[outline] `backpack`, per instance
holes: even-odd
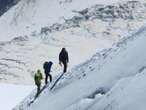
[[[48,61],[50,62],[45,62],[43,66],[43,67],[45,71],[45,73],[47,73],[51,71],[51,67],[53,63],[54,62]]]

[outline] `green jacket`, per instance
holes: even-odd
[[[35,74],[34,78],[35,82],[36,85],[40,85],[41,83],[41,81],[43,78],[42,74],[40,70],[38,70]]]

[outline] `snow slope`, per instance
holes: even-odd
[[[0,68],[1,71],[0,82],[15,83],[32,84],[33,80],[34,71],[37,68],[41,68],[44,61],[48,59],[56,63],[53,68],[53,77],[56,78],[60,72],[60,68],[58,65],[58,53],[62,47],[66,47],[70,54],[71,63],[70,68],[75,67],[66,74],[53,91],[49,91],[46,89],[36,102],[28,108],[23,102],[15,108],[18,109],[25,109],[44,110],[48,109],[57,110],[73,110],[77,109],[81,110],[98,108],[103,109],[107,107],[106,99],[103,98],[111,91],[115,91],[114,87],[116,85],[123,85],[118,81],[122,78],[132,77],[138,73],[136,72],[143,69],[145,57],[140,57],[139,62],[133,60],[140,56],[133,53],[137,50],[140,54],[143,51],[138,49],[144,45],[144,40],[146,39],[138,40],[140,35],[143,38],[145,30],[141,30],[141,28],[145,23],[146,13],[146,8],[144,3],[136,2],[135,1],[109,5],[107,3],[112,3],[116,1],[110,0],[109,2],[92,0],[94,2],[80,0],[80,3],[76,0],[54,1],[45,0],[42,2],[35,0],[23,1],[23,0],[0,19],[0,23],[4,26],[0,30],[2,32],[1,36],[6,36],[1,38],[0,48],[1,50],[0,61],[1,59]],[[117,42],[131,34],[137,39],[132,44],[129,43],[124,45],[128,40],[124,40],[116,45]],[[88,61],[78,66],[74,67],[76,65],[88,59]],[[89,59],[95,52],[99,52],[90,59]],[[114,106],[110,100],[109,101],[110,105]],[[99,3],[103,5],[95,5],[95,3]],[[57,13],[51,13],[53,9]],[[105,100],[105,105],[101,102]],[[111,47],[115,44],[117,47]],[[42,13],[44,9],[46,13]],[[7,28],[7,33],[4,32]],[[124,58],[127,60],[120,60]],[[129,67],[128,70],[124,68]],[[48,3],[50,6],[48,9]],[[132,48],[131,45],[136,48]],[[26,98],[26,104],[28,99]],[[91,108],[92,104],[94,108]],[[81,3],[83,3],[81,8]],[[5,18],[10,18],[9,20]]]
[[[108,5],[95,5],[86,9],[80,11],[80,13],[89,10],[84,15],[80,15],[78,11],[73,13],[77,15],[69,19],[65,19],[64,23],[59,23],[59,21],[49,26],[46,25],[39,30],[39,32],[34,32],[29,35],[25,35],[24,33],[20,36],[15,37],[11,40],[7,41],[1,41],[0,46],[1,53],[0,56],[0,69],[1,73],[0,78],[0,82],[23,84],[33,84],[33,76],[36,69],[39,68],[43,71],[42,64],[47,60],[51,60],[54,62],[53,69],[53,76],[59,73],[61,69],[58,65],[58,54],[62,47],[66,47],[69,52],[70,60],[70,68],[87,60],[95,53],[104,49],[111,48],[113,44],[114,44],[121,39],[131,33],[137,30],[144,25],[146,17],[146,8],[144,4],[139,2],[132,2],[126,3],[124,2],[116,4]],[[3,18],[7,15],[13,15],[13,9],[1,18]],[[40,9],[39,5],[35,10]],[[21,4],[16,5],[21,7]],[[26,13],[22,11],[21,14]],[[99,11],[102,9],[104,11]],[[86,18],[88,15],[88,19]],[[91,44],[93,45],[86,45]],[[18,33],[18,28],[17,31]],[[5,33],[8,34],[10,33]]]
[[[65,74],[64,78],[62,78],[60,82],[53,91],[49,91],[49,88],[46,89],[31,107],[25,107],[21,105],[17,106],[16,110],[20,107],[27,110],[49,110],[47,109],[56,110],[106,110],[135,110],[145,110],[145,103],[144,103],[146,99],[145,94],[145,75],[146,61],[145,63],[146,57],[145,48],[146,42],[145,44],[146,39],[145,34],[146,36],[146,26],[143,26],[136,31],[130,34],[125,38],[120,41],[111,48],[97,53],[88,61],[74,68],[68,73]]]
[[[1,100],[0,101],[0,105],[1,109],[6,110],[12,110],[14,106],[15,106],[29,94],[34,88],[33,86],[27,86],[8,84],[2,84],[1,82],[0,87],[1,92],[0,96]]]
[[[89,109],[94,110],[124,110],[122,109],[131,110],[144,110],[146,106],[145,107],[145,103],[144,103],[146,99],[145,94],[145,83],[144,85],[145,79],[145,68],[146,62],[145,64],[146,56],[144,50],[145,52],[146,31],[146,27],[144,27],[127,39],[119,43],[121,45],[116,45],[117,47],[112,49],[107,52],[108,53],[106,57],[101,56],[102,58],[102,65],[100,61],[100,68],[99,65],[99,60],[97,60],[94,66],[98,66],[91,71],[90,70],[90,74],[88,74],[82,78],[75,81],[65,86],[64,87],[63,85],[61,89],[56,89],[53,91],[48,91],[41,96],[31,107],[29,110],[45,110],[49,109],[56,110],[65,110],[63,109],[72,110],[76,110],[74,109],[81,110]],[[88,103],[90,105],[86,107],[88,108],[80,109],[81,108],[75,105],[79,103],[81,107],[84,107],[84,104]],[[106,94],[104,95],[99,97],[98,94]],[[91,104],[95,103],[94,106]],[[89,65],[85,67],[88,68]],[[74,71],[79,72],[79,71],[74,70]],[[89,66],[93,67],[93,65]]]
[[[90,75],[80,80],[74,82],[62,88],[62,89],[51,92],[49,92],[45,94],[32,106],[32,109],[37,110],[42,110],[40,109],[46,110],[51,107],[51,110],[59,110],[57,109],[63,110],[77,101],[88,96],[89,97],[88,95],[92,94],[92,92],[96,91],[100,88],[110,90],[118,81],[119,85],[115,87],[102,98],[97,102],[97,106],[92,106],[91,110],[95,109],[96,110],[104,110],[107,106],[107,109],[116,110],[124,110],[122,109],[130,110],[134,109],[135,110],[139,109],[140,110],[144,110],[145,106],[144,102],[142,102],[146,100],[145,95],[145,89],[140,89],[144,87],[145,70],[143,73],[144,68],[141,72],[141,68],[145,67],[146,56],[144,51],[146,46],[145,45],[146,39],[145,34],[146,36],[146,30],[144,30],[139,34],[135,36],[137,37],[133,39],[135,40],[129,41],[127,45],[122,45],[116,52],[112,52],[106,59],[105,57],[104,63],[100,69],[96,68],[92,71],[90,71]],[[111,91],[116,91],[115,94]],[[132,87],[133,91],[129,89]],[[124,100],[123,101],[123,96],[125,96]],[[141,85],[137,85],[137,83],[139,84]],[[124,89],[123,91],[120,89]],[[122,95],[118,94],[121,93]],[[123,79],[123,81],[120,80]],[[138,79],[140,78],[141,80]],[[118,89],[119,91],[116,90]],[[50,98],[45,98],[48,97]],[[116,98],[119,97],[118,99]]]
[[[78,14],[73,12],[74,10],[79,11],[90,7],[96,4],[102,4],[107,5],[112,4],[119,1],[119,0],[95,0],[86,0],[86,2],[83,0],[41,0],[21,0],[19,3],[6,13],[0,18],[0,25],[1,23],[0,31],[1,35],[0,37],[0,41],[4,41],[9,40],[15,37],[23,35],[29,35],[33,32],[39,32],[41,28],[45,26],[49,26],[57,22],[64,22],[64,18],[67,19],[69,19]],[[128,1],[126,0],[121,0],[124,1]],[[8,30],[7,31],[7,32],[4,31]]]
[[[114,67],[116,70],[121,71],[116,73],[116,74],[120,73],[121,76],[125,75],[129,75],[128,76],[127,78],[124,77],[119,80],[118,81],[116,85],[105,95],[101,101],[95,104],[94,105],[91,109],[92,110],[98,110],[96,109],[102,110],[107,109],[114,110],[144,110],[146,107],[144,103],[146,99],[145,94],[145,75],[146,71],[145,70],[146,65],[145,60],[146,62],[145,51],[145,45],[146,37],[145,39],[146,32],[146,28],[142,29],[144,30],[140,30],[135,37],[139,37],[137,38],[135,38],[133,42],[129,42],[126,46],[123,47],[123,51],[122,55],[119,53],[120,54],[119,56],[123,56],[118,60],[120,60],[120,64],[124,64],[120,68]],[[121,61],[122,58],[124,58],[124,61]],[[127,46],[128,48],[128,49],[126,48]],[[121,69],[122,68],[124,69]]]
[[[70,18],[77,14],[72,12],[72,10],[81,10],[91,6],[97,3],[104,3],[104,5],[106,0],[102,1],[103,2],[96,0],[89,0],[85,2],[84,0],[42,0],[21,0],[19,3],[6,13],[0,18],[0,25],[1,23],[0,31],[1,35],[0,40],[2,41],[9,40],[17,36],[23,35],[27,35],[32,34],[30,33],[34,31],[38,31],[42,28],[41,27],[48,25],[52,25],[54,23],[63,21],[63,17],[66,18]],[[109,0],[106,3],[112,3],[119,0]],[[7,33],[4,31],[7,30]],[[80,5],[81,4],[83,5]]]

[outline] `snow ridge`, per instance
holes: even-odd
[[[142,54],[145,46],[144,43],[145,38],[144,38],[146,26],[145,27],[146,9],[145,4],[135,1],[129,1],[121,4],[107,5],[95,5],[89,8],[81,10],[76,10],[72,9],[73,15],[68,18],[62,17],[63,21],[54,23],[54,21],[50,21],[52,22],[44,25],[43,23],[37,29],[29,34],[13,38],[11,41],[1,42],[0,45],[1,52],[0,61],[0,70],[2,73],[1,77],[1,81],[8,82],[7,78],[9,79],[13,79],[12,83],[17,83],[22,81],[31,83],[35,68],[40,68],[44,61],[49,58],[49,59],[54,58],[53,61],[57,64],[55,59],[58,57],[55,56],[60,49],[59,47],[67,46],[71,50],[77,49],[77,47],[85,46],[85,44],[91,43],[89,41],[90,39],[92,43],[94,42],[99,44],[92,47],[97,47],[94,51],[93,49],[91,55],[84,57],[89,60],[77,66],[72,69],[66,74],[64,76],[53,90],[54,91],[49,91],[49,87],[44,91],[35,103],[28,107],[28,103],[33,97],[35,90],[23,101],[13,110],[26,110],[24,109],[33,110],[47,110],[49,106],[53,110],[76,110],[96,109],[98,108],[102,110],[106,109],[113,110],[119,110],[115,107],[113,109],[113,105],[118,103],[118,101],[111,102],[103,104],[108,96],[112,96],[112,93],[115,93],[115,88],[125,81],[131,80],[139,74],[145,72],[145,63],[143,62],[145,58],[140,56],[137,52]],[[23,9],[20,12],[24,11],[27,5],[30,5],[31,8],[33,4],[38,3],[36,0],[24,2],[24,3],[28,3],[22,7],[18,7]],[[61,5],[68,5],[73,3],[73,0],[59,0],[59,2],[57,1]],[[59,68],[55,64],[53,77],[55,78],[59,75],[60,71],[56,72]],[[15,21],[19,24],[21,17],[20,13],[16,13],[16,17]],[[84,45],[78,45],[78,41],[84,41]],[[56,53],[51,54],[47,55],[49,51],[53,52],[54,48]],[[56,99],[60,103],[56,107]],[[90,58],[96,51],[96,53],[90,60]],[[138,58],[140,59],[138,61],[132,60]],[[30,25],[25,28],[30,29]],[[70,56],[75,56],[72,52]],[[46,97],[50,97],[45,100],[43,99]],[[65,96],[60,94],[65,93]],[[37,25],[32,23],[35,27]],[[79,51],[84,49],[82,47]],[[137,53],[133,52],[134,49]],[[80,62],[84,62],[81,59]],[[127,65],[128,69],[125,69]],[[99,30],[99,25],[101,27]],[[102,45],[100,45],[100,40]],[[136,48],[136,43],[138,45]],[[132,51],[133,55],[130,53]],[[125,60],[120,60],[124,58]],[[50,102],[49,104],[45,102]],[[54,0],[53,3],[56,3]],[[71,92],[74,90],[74,93]],[[13,48],[13,52],[11,51]],[[87,105],[84,107],[82,106]],[[92,109],[91,104],[93,107]]]
[[[144,24],[146,16],[145,11],[146,13],[146,8],[143,3],[135,2],[123,3],[111,5],[95,5],[89,8],[84,9],[80,11],[76,11],[76,12],[77,15],[69,19],[63,18],[66,20],[62,23],[54,23],[53,25],[49,26],[42,27],[39,32],[32,32],[31,36],[27,35],[16,37],[9,41],[3,42],[0,43],[1,54],[0,59],[1,60],[0,69],[3,74],[1,76],[1,82],[8,82],[19,83],[21,79],[25,84],[32,84],[32,77],[36,68],[40,68],[42,63],[48,58],[48,50],[52,51],[49,47],[55,46],[59,52],[59,47],[67,47],[71,49],[76,49],[78,45],[77,44],[79,40],[87,40],[85,43],[90,40],[95,42],[95,46],[97,47],[91,55],[87,58],[89,59],[94,53],[103,49],[109,48],[120,39],[127,36],[127,35],[132,33],[139,29]],[[79,52],[84,49],[85,46],[81,46],[83,48],[78,50]],[[34,58],[31,57],[33,53],[35,53]],[[101,8],[104,11],[100,12]],[[57,56],[51,55],[52,56],[57,58]],[[32,61],[35,57],[36,60]],[[99,26],[102,27],[99,30]],[[45,50],[41,50],[42,47]],[[75,56],[81,56],[80,54]],[[88,53],[83,53],[84,55]],[[81,59],[80,57],[77,61]],[[77,14],[78,13],[83,13],[81,14]],[[116,17],[114,17],[116,13]],[[96,44],[97,40],[98,44]],[[57,64],[55,68],[56,70]],[[22,73],[21,75],[18,73]],[[75,53],[78,51],[76,50]],[[78,63],[84,62],[83,61]],[[129,7],[129,12],[128,10]]]
[[[121,52],[121,50],[124,51],[124,47],[127,47],[127,42],[129,45],[129,41],[131,42],[136,40],[139,37],[144,37],[140,35],[142,34],[140,33],[144,33],[146,28],[146,26],[140,28],[142,29],[137,30],[139,31],[133,33],[133,34],[128,37],[124,38],[120,41],[115,46],[111,48],[98,53],[90,60],[87,62],[73,69],[69,74],[70,76],[75,75],[76,72],[82,76],[80,78],[77,74],[78,78],[73,80],[81,80],[89,76],[89,74],[88,73],[96,70],[100,71],[102,70],[102,66],[110,59],[114,59],[114,54],[117,53]],[[93,105],[93,102],[95,103],[98,100],[99,103],[99,98],[96,97],[100,94],[102,95],[106,95],[110,89],[111,88],[118,83],[114,83],[113,85],[108,88],[103,86],[103,87],[100,86],[90,93],[90,96],[88,93],[88,96],[84,96],[85,99],[84,100],[87,100],[87,103],[90,98],[92,100],[88,102],[91,103],[92,103],[92,104],[81,110],[90,109],[91,105]],[[57,86],[55,90],[65,87],[65,85],[71,83],[71,78],[70,78],[67,80],[67,76],[65,76],[66,78],[61,80],[60,82]],[[128,74],[125,76],[120,77],[117,79],[115,80],[120,80],[115,82],[119,82],[122,79],[126,79],[124,78],[135,76],[135,75],[144,71],[145,66],[143,66],[136,70],[138,71],[134,73],[129,76]],[[67,110],[68,110],[71,108],[70,107],[66,109]],[[69,81],[69,83],[65,83],[67,82],[65,81]],[[82,101],[83,99],[80,99],[82,103]],[[72,104],[75,106],[77,104]],[[73,108],[71,107],[73,110],[74,108],[73,106]],[[112,107],[108,107],[108,109],[110,108]],[[102,98],[101,96],[100,99]],[[84,106],[84,101],[83,104]],[[80,104],[80,101],[79,102]]]

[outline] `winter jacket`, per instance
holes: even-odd
[[[65,63],[69,62],[68,53],[64,48],[60,53],[59,56],[59,61],[63,63]]]
[[[40,70],[38,70],[35,75],[34,77],[35,83],[36,85],[40,85],[41,83],[41,81],[43,78],[42,74]]]

